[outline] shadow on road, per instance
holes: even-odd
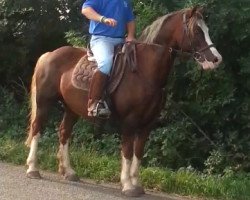
[[[180,200],[180,198],[178,197],[168,197],[165,195],[158,193],[160,194],[150,194],[152,193],[146,191],[146,194],[142,195],[141,197],[135,198],[130,197],[126,197],[121,193],[121,189],[116,185],[100,184],[92,182],[94,181],[89,181],[81,180],[78,182],[72,182],[64,180],[60,177],[60,178],[53,176],[49,176],[49,177],[45,175],[43,178],[44,181],[56,182],[59,184],[69,185],[72,186],[77,187],[81,189],[88,190],[105,194],[111,195],[120,199],[133,200],[137,199],[150,200]]]

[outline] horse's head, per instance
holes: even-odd
[[[178,29],[176,40],[179,47],[182,51],[191,53],[194,59],[202,66],[204,70],[216,68],[222,61],[222,57],[217,50],[211,40],[209,35],[208,28],[204,21],[203,16],[203,9],[199,7],[193,7],[195,8],[185,10],[182,12],[181,23]]]
[[[203,9],[199,7],[195,7],[190,9],[186,9],[172,13],[166,15],[159,18],[150,25],[144,29],[144,30],[138,40],[147,43],[154,43],[164,45],[174,52],[185,53],[191,54],[194,59],[205,69],[211,69],[215,68],[220,64],[222,60],[222,56],[218,52],[211,40],[208,32],[208,28],[204,21],[203,16]]]

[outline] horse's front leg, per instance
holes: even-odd
[[[134,152],[133,159],[130,171],[130,175],[132,183],[137,189],[137,191],[143,194],[145,193],[143,188],[140,183],[139,176],[139,169],[141,164],[142,156],[143,158],[145,144],[148,138],[150,131],[148,130],[142,130],[144,131],[140,131],[136,136],[134,140]]]
[[[122,188],[122,193],[127,196],[133,197],[137,197],[143,194],[144,192],[145,191],[142,192],[141,188],[140,188],[133,184],[134,180],[131,176],[131,168],[132,170],[132,171],[136,171],[136,166],[140,164],[140,162],[136,162],[136,159],[135,162],[133,158],[134,152],[134,143],[135,135],[133,131],[129,130],[123,130],[122,135],[122,149],[121,153],[122,159],[121,180]]]
[[[66,180],[73,181],[78,181],[79,179],[75,172],[72,168],[70,164],[69,151],[69,140],[71,136],[73,127],[76,121],[77,121],[77,117],[75,114],[68,110],[66,110],[64,116],[64,117],[60,126],[59,133],[60,146],[59,149],[57,156],[59,161],[59,173],[63,175]]]

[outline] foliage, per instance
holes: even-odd
[[[67,44],[65,38],[65,33],[73,28],[79,30],[82,28],[82,20],[80,16],[80,0],[66,0],[60,1],[58,0],[44,1],[22,0],[17,2],[13,0],[1,0],[0,3],[0,61],[0,85],[6,85],[20,77],[21,77],[26,84],[30,82],[32,72],[36,61],[41,54],[47,51],[50,51],[63,45]]]
[[[28,116],[27,107],[27,101],[24,102],[26,103],[18,104],[16,101],[14,97],[14,93],[10,93],[8,90],[1,88],[0,89],[0,137],[4,137],[6,136],[20,140],[24,139],[24,134],[25,133],[20,130],[25,130],[27,122],[26,120],[26,116]]]
[[[161,6],[160,7],[161,3],[157,4],[154,1],[150,0],[145,1],[135,0],[134,3],[134,11],[136,18],[137,33],[139,34],[143,29],[159,16],[164,14],[167,13],[167,9]]]
[[[82,36],[82,33],[74,31],[75,30],[69,30],[69,31],[65,33],[65,37],[68,43],[72,45],[73,46],[79,47],[83,46],[87,46],[87,44],[88,38],[86,36]]]

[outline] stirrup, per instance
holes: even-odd
[[[88,116],[96,117],[105,118],[109,118],[111,114],[111,112],[108,107],[107,103],[104,101],[100,100],[96,105],[94,109],[88,112]]]

